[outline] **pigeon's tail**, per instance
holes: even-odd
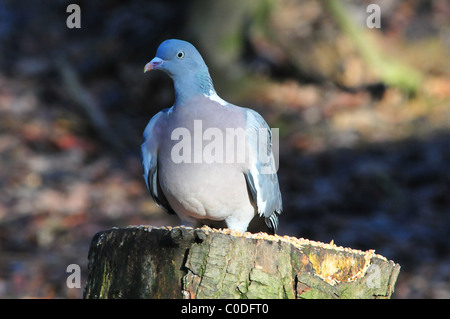
[[[277,231],[279,223],[278,218],[279,214],[281,214],[277,211],[274,211],[269,217],[265,218],[265,222],[271,233],[275,234]]]

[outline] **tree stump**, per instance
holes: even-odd
[[[89,272],[84,294],[84,298],[280,298],[390,298],[401,266],[370,250],[365,252],[348,248],[285,236],[233,232],[228,229],[219,230],[206,227],[195,229],[183,226],[172,227],[131,226],[127,228],[116,228],[96,234],[92,241],[89,254]]]

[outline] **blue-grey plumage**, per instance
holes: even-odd
[[[270,129],[264,119],[255,111],[230,104],[219,97],[215,90],[205,62],[193,45],[185,41],[173,39],[164,41],[159,47],[155,58],[146,65],[144,71],[159,69],[165,72],[173,79],[175,90],[175,102],[173,106],[160,112],[153,117],[145,129],[142,149],[144,176],[148,188],[155,202],[170,213],[176,213],[185,223],[219,225],[222,220],[228,228],[245,231],[255,216],[263,216],[270,231],[275,232],[278,227],[278,216],[282,211],[282,202],[273,154]],[[174,160],[174,150],[181,142],[173,134],[183,128],[191,138],[182,153],[194,150],[194,162]],[[196,152],[203,156],[207,147],[211,148],[213,141],[217,147],[210,155],[220,161],[203,160],[197,161]],[[224,158],[237,150],[244,150],[245,160],[241,161],[237,160],[238,156],[231,161]],[[198,137],[205,139],[212,142],[205,147],[197,145]],[[269,160],[262,160],[259,153],[262,145]],[[246,134],[240,138],[230,134],[243,130]],[[228,143],[229,136],[236,144]]]
[[[270,128],[260,114],[253,110],[249,109],[244,109],[246,113],[247,123],[247,127],[256,131],[255,134],[249,134],[250,138],[249,143],[250,151],[253,155],[254,161],[250,160],[248,170],[245,174],[253,199],[257,204],[258,212],[260,216],[264,216],[268,227],[275,230],[278,228],[278,216],[282,211],[282,200],[276,172],[277,171],[274,157],[272,149],[272,138]],[[265,151],[269,154],[267,162],[262,162],[261,149],[258,148],[263,143],[267,143]],[[266,131],[266,138],[260,134],[260,130]]]

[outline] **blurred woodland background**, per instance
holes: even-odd
[[[172,105],[174,97],[171,79],[161,72],[143,73],[143,66],[155,56],[157,46],[168,37],[189,40],[199,49],[208,65],[218,94],[232,103],[253,108],[262,114],[270,126],[280,128],[280,161],[279,178],[284,204],[279,233],[365,250],[373,249],[402,266],[393,298],[450,298],[450,0],[370,1],[257,0],[113,1],[72,1],[81,7],[81,29],[69,29],[66,25],[68,0],[32,1],[0,0],[0,297],[81,298],[83,289],[68,289],[66,267],[74,263],[81,266],[83,288],[87,274],[87,258],[91,238],[100,230],[131,225],[178,225],[179,221],[163,212],[152,201],[142,177],[140,150],[143,130],[151,117],[161,109]],[[365,10],[373,2],[381,7],[381,28],[368,29],[366,21],[370,14]]]

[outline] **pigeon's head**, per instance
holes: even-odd
[[[167,73],[174,81],[176,98],[178,100],[187,99],[198,94],[202,94],[209,95],[215,92],[211,78],[207,67],[201,55],[193,45],[186,41],[174,39],[169,39],[160,44],[155,57],[150,62],[145,65],[144,72],[155,70],[161,70]]]
[[[187,76],[191,73],[196,73],[208,69],[203,59],[200,54],[194,46],[188,42],[182,40],[170,39],[163,42],[159,47],[156,54],[156,57],[146,64],[144,71],[145,72],[153,70],[161,70],[165,72],[174,79],[180,76]]]
[[[175,87],[175,97],[177,101],[181,102],[199,94],[203,94],[208,96],[215,92],[214,87],[205,62],[200,54],[194,46],[188,42],[174,39],[170,39],[161,43],[156,53],[156,57],[145,65],[144,72],[155,70],[160,70],[166,72],[173,80]]]

